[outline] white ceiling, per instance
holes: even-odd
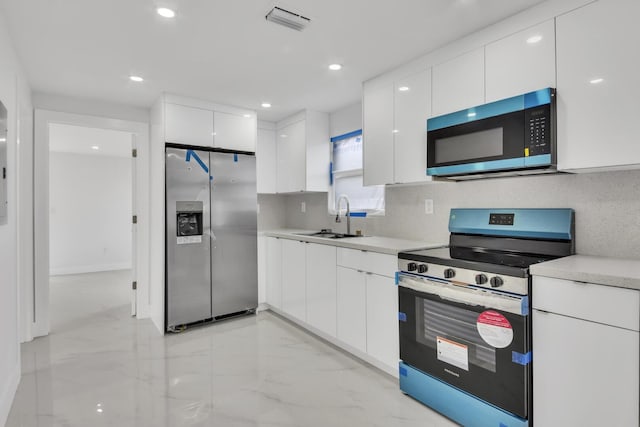
[[[132,143],[132,134],[127,132],[60,124],[52,124],[49,125],[49,151],[93,155],[124,157],[131,157]],[[91,148],[98,147],[98,149]]]
[[[532,0],[240,0],[0,0],[0,11],[4,14],[15,46],[34,91],[116,102],[146,108],[164,91],[257,110],[261,120],[278,120],[304,108],[330,112],[361,100],[361,82],[542,1]],[[303,33],[265,21],[264,17],[274,4],[312,18],[312,23]],[[169,4],[177,9],[176,19],[168,20],[155,14],[156,6]],[[326,66],[334,61],[345,65],[341,72],[330,72]],[[141,84],[128,81],[129,74],[142,75],[146,80]],[[262,110],[259,104],[267,100],[273,104],[272,110]]]

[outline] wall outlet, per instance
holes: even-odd
[[[433,214],[434,210],[434,206],[433,201],[432,199],[425,199],[425,214]]]
[[[301,206],[300,208],[302,213],[305,213],[306,211],[306,204],[305,202],[301,202]]]

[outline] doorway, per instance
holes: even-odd
[[[131,267],[135,288],[129,282],[129,293],[131,297],[131,306],[130,313],[135,313],[138,319],[148,318],[151,305],[148,280],[149,274],[149,192],[150,184],[149,123],[39,109],[35,109],[34,118],[34,155],[33,160],[34,186],[33,190],[34,212],[34,243],[33,262],[34,280],[32,289],[26,289],[21,299],[21,306],[25,314],[23,341],[28,341],[36,337],[48,335],[50,328],[50,255],[49,234],[50,224],[49,190],[50,148],[50,134],[56,125],[63,125],[124,132],[132,136],[135,153],[129,152],[129,161],[136,166],[131,168],[132,210],[137,220],[133,225],[131,216],[128,220],[134,239],[131,249],[132,258]]]
[[[52,332],[64,330],[93,317],[127,315],[130,310],[135,315],[135,301],[130,291],[134,277],[132,268],[134,239],[132,220],[133,210],[133,168],[132,155],[134,135],[129,132],[55,123],[50,123],[49,128],[49,250],[50,319]]]

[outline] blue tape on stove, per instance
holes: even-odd
[[[529,364],[532,360],[532,355],[531,351],[528,352],[524,354],[514,351],[512,351],[512,360],[513,362],[524,366]]]
[[[236,153],[234,153],[234,158],[233,156],[234,162],[238,162],[238,154]]]
[[[400,366],[399,369],[399,374],[402,376],[407,376],[407,369],[402,366]]]
[[[395,272],[395,284],[396,286],[399,285],[399,277],[400,273],[399,272]]]
[[[399,321],[407,322],[407,318],[406,313],[400,312],[398,312],[398,317]]]

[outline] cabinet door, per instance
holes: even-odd
[[[589,168],[621,167],[640,163],[640,146],[637,142],[637,122],[640,111],[638,100],[640,96],[637,67],[640,62],[640,32],[637,28],[637,19],[640,14],[640,2],[633,0],[610,0],[595,2],[557,18],[557,76],[558,98],[558,167],[562,170],[577,170]]]
[[[393,369],[397,369],[399,357],[398,301],[398,288],[395,284],[393,279],[375,274],[366,273],[366,342],[368,354]]]
[[[304,191],[306,182],[306,158],[305,135],[305,123],[304,120],[289,125],[277,130],[277,192],[282,193]]]
[[[255,114],[250,114],[242,115],[220,112],[215,111],[214,114],[214,147],[218,148],[250,152],[256,152],[257,121]]]
[[[265,246],[266,246],[265,260],[266,268],[266,301],[269,305],[279,309],[282,308],[282,247],[280,239],[272,237],[267,237]]]
[[[307,323],[333,337],[336,337],[336,300],[337,296],[336,283],[336,247],[332,246],[308,243],[306,247],[306,297]]]
[[[550,20],[485,46],[486,102],[490,102],[534,91],[548,87],[556,87],[555,72],[555,29],[554,20]]]
[[[355,348],[363,352],[367,350],[366,341],[366,292],[365,273],[342,267],[337,267],[337,338],[350,346]]]
[[[395,130],[397,131],[394,135],[394,183],[406,183],[430,180],[431,178],[426,175],[426,121],[431,113],[431,68],[397,81],[394,88],[395,106]]]
[[[281,239],[282,247],[282,310],[286,313],[302,321],[306,321],[306,269],[305,242]]]
[[[198,146],[213,146],[213,112],[209,110],[184,106],[175,104],[165,103],[165,142]]]
[[[256,149],[256,157],[257,193],[272,194],[276,193],[277,158],[276,139],[276,131],[267,129],[258,129],[257,133],[258,139]]]
[[[365,87],[363,94],[363,167],[364,185],[392,184],[394,179],[393,165],[394,148],[393,133],[393,88],[390,84],[377,87]]]
[[[451,60],[433,67],[433,87],[432,114],[436,116],[484,104],[484,46]]]
[[[534,310],[533,315],[533,352],[534,356],[533,383],[534,419],[537,426],[639,426],[639,336],[638,332]]]

